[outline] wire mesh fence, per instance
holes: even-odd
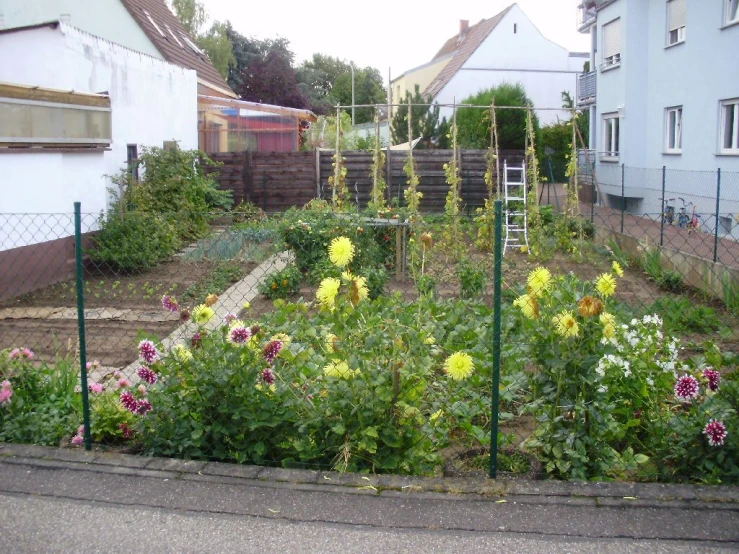
[[[217,214],[108,214],[105,222],[91,213],[80,217],[85,339],[79,343],[72,215],[3,216],[0,328],[2,391],[2,441],[80,444],[84,439],[79,367],[85,361],[92,442],[146,454],[319,469],[447,475],[487,474],[491,464],[491,436],[495,437],[493,463],[498,475],[623,479],[737,481],[739,381],[735,373],[739,303],[739,277],[731,243],[721,250],[718,263],[699,254],[702,231],[664,225],[662,220],[581,203],[581,215],[565,211],[565,191],[553,187],[531,224],[528,247],[507,248],[500,264],[494,264],[496,218],[483,209],[467,218],[433,214],[410,218],[402,208],[378,213],[336,213],[314,202],[309,208],[268,215],[256,208]],[[494,370],[496,338],[500,348],[499,377]],[[501,295],[494,294],[496,270],[502,278]],[[500,334],[494,334],[496,303],[500,312]],[[663,246],[653,238],[654,226],[663,233]],[[199,231],[181,234],[195,220]]]

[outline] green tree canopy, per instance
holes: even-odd
[[[439,120],[439,105],[430,106],[422,96],[418,85],[415,85],[415,91],[413,95],[407,90],[405,99],[400,100],[400,105],[393,116],[391,123],[391,131],[394,144],[401,144],[409,141],[408,132],[408,106],[410,101],[412,119],[411,123],[413,139],[421,137],[421,140],[416,147],[420,149],[439,148],[449,148],[449,142],[448,136],[450,126],[445,117]]]
[[[476,149],[484,149],[490,146],[491,121],[489,110],[477,108],[457,108],[458,141],[461,148]],[[499,148],[503,150],[523,150],[525,146],[527,110],[521,109],[496,109],[496,117]],[[489,106],[494,97],[496,107],[525,107],[532,104],[521,84],[512,84],[504,83],[495,87],[481,91],[474,95],[464,99],[459,103],[480,106]],[[533,119],[535,131],[538,135],[538,119],[534,112]]]
[[[373,67],[358,68],[355,63],[319,53],[313,55],[312,59],[302,63],[296,71],[298,83],[301,91],[310,101],[315,112],[326,114],[333,113],[336,103],[346,107],[352,104],[352,66],[354,70],[354,104],[386,104],[386,93],[383,79],[379,71]],[[374,121],[374,108],[356,108],[355,113],[355,124]]]
[[[211,62],[218,72],[226,79],[229,74],[230,67],[235,64],[232,44],[227,32],[227,27],[231,24],[214,21],[210,28],[203,32],[203,28],[207,18],[207,14],[203,5],[199,0],[172,0],[172,10],[185,29],[198,45],[208,56]]]

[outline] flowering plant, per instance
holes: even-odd
[[[57,358],[51,363],[37,360],[36,354],[27,348],[0,349],[0,442],[29,443],[47,445],[58,445],[63,438],[69,436],[76,427],[81,415],[81,397],[75,390],[78,380],[78,369],[73,358]]]

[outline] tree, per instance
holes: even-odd
[[[249,64],[242,72],[240,76],[240,84],[236,91],[244,100],[296,108],[308,108],[308,102],[298,89],[294,71],[286,57],[277,50],[270,50],[265,57],[254,57]]]
[[[197,38],[198,46],[207,53],[210,60],[213,65],[225,79],[229,76],[229,68],[235,64],[235,59],[232,44],[228,37],[226,30],[228,25],[215,20],[210,29],[204,34]]]
[[[187,32],[191,37],[196,38],[199,36],[201,29],[207,18],[204,6],[199,0],[172,0],[172,10],[180,21]]]
[[[207,14],[202,3],[197,0],[172,0],[172,10],[183,26],[199,47],[206,53],[216,70],[226,79],[229,73],[229,69],[235,62],[232,44],[227,33],[227,27],[231,24],[214,21],[210,28],[205,33],[201,32],[207,18]]]
[[[406,90],[406,98],[400,100],[400,105],[397,109],[391,123],[391,131],[394,144],[401,144],[409,141],[408,134],[408,125],[407,118],[409,101],[412,105],[411,113],[412,117],[411,123],[413,139],[422,137],[416,148],[420,149],[441,148],[449,148],[449,140],[447,136],[449,132],[449,124],[444,117],[439,121],[439,105],[429,106],[420,93],[419,85],[415,85],[414,96]]]
[[[527,113],[525,109],[499,109],[505,107],[524,107],[532,105],[522,85],[504,83],[495,87],[481,91],[461,101],[461,104],[469,104],[477,106],[489,106],[493,98],[495,99],[499,150],[524,150],[526,142],[526,123]],[[484,149],[489,147],[490,141],[491,124],[489,110],[477,108],[457,108],[458,139],[461,148],[476,149]],[[537,135],[539,127],[538,120],[534,112],[533,117],[534,130]]]
[[[347,62],[335,57],[318,53],[313,55],[312,59],[305,62],[296,70],[297,79],[302,93],[310,100],[312,109],[318,113],[331,113],[337,104],[349,107],[352,103],[352,68],[354,68],[354,104],[381,104],[386,103],[386,94],[383,79],[378,69],[370,67],[359,68],[352,62]],[[373,121],[375,109],[371,108],[356,108],[355,113],[355,123],[363,123]]]
[[[318,114],[328,115],[333,113],[336,105],[339,101],[333,94],[334,84],[339,76],[350,72],[350,66],[347,62],[331,56],[315,53],[311,60],[304,61],[296,70],[296,78],[300,89],[304,96],[309,100],[312,110]]]
[[[586,109],[581,111],[577,118],[579,131],[582,138],[583,144],[577,144],[578,148],[588,148],[589,132],[589,110]],[[570,110],[574,109],[574,101],[571,95],[568,91],[562,91],[561,95],[563,108]]]

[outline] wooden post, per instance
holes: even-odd
[[[320,160],[320,150],[317,146],[315,149],[315,168],[316,182],[317,198],[321,200],[321,184],[320,179],[321,181]]]
[[[396,262],[396,278],[401,281],[402,277],[402,231],[399,219],[396,222],[396,250],[395,254]]]
[[[251,150],[247,150],[245,153],[244,184],[244,196],[246,201],[252,202],[253,190],[253,154]]]

